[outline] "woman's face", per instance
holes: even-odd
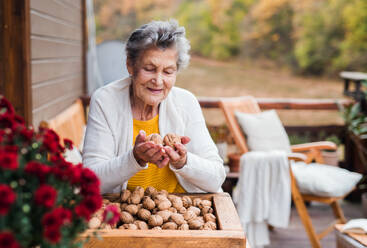
[[[164,100],[175,83],[177,71],[177,51],[173,48],[168,48],[164,50],[153,48],[145,51],[138,60],[135,66],[130,65],[128,64],[128,70],[133,79],[133,88],[135,97],[136,97],[145,104],[156,106],[163,100]]]

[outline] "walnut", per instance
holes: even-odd
[[[178,227],[178,230],[189,230],[189,225],[186,223],[183,224]]]
[[[142,208],[143,208],[143,203],[142,205],[141,203],[137,205],[138,210]]]
[[[127,202],[130,204],[134,204],[136,205],[140,203],[141,199],[140,194],[138,193],[134,193],[128,198]]]
[[[123,189],[125,190],[122,190],[120,198],[121,202],[127,202],[127,201],[131,195],[131,192],[127,189]]]
[[[193,199],[193,206],[198,207],[199,207],[200,204],[202,200],[200,198],[197,198]]]
[[[154,201],[156,205],[160,204],[158,203],[164,201],[168,201],[167,197],[165,197],[167,196],[163,194],[159,194],[159,193],[154,196]]]
[[[181,199],[182,198],[176,197],[171,200],[172,204],[172,206],[178,210],[182,208],[183,207],[183,203]]]
[[[100,227],[102,229],[111,230],[112,228],[112,226],[111,225],[106,223],[102,223]]]
[[[200,229],[201,230],[216,230],[217,228],[216,223],[211,221],[209,221],[205,223]]]
[[[159,145],[163,145],[163,139],[160,134],[157,133],[153,133],[151,134],[147,137],[147,141],[151,141],[155,144]]]
[[[202,209],[203,207],[208,206],[206,207],[211,207],[212,206],[212,202],[208,200],[202,200],[199,204],[199,206],[198,207]]]
[[[158,193],[166,196],[167,197],[169,195],[167,191],[163,189],[164,190],[160,190]]]
[[[189,224],[190,229],[198,230],[199,229],[204,225],[204,221],[202,221],[202,220],[198,218],[193,218],[195,219],[192,219],[188,221],[188,226]]]
[[[187,209],[185,207],[181,207],[183,208],[178,209],[178,213],[182,214],[186,213]]]
[[[163,142],[165,146],[169,146],[173,148],[174,150],[175,148],[175,144],[181,144],[181,137],[178,135],[171,133],[169,133],[164,137]]]
[[[184,219],[187,221],[188,221],[197,217],[195,213],[193,211],[189,210],[188,209],[184,215]]]
[[[169,201],[170,199],[171,203],[175,197],[176,199],[178,196],[171,194],[170,193],[167,197]]]
[[[128,203],[122,203],[120,206],[121,211],[124,211],[125,207],[129,205]]]
[[[101,223],[101,219],[97,217],[93,217],[89,220],[88,225],[88,227],[91,229],[96,229],[100,227]]]
[[[128,212],[132,215],[136,215],[138,211],[138,209],[137,205],[131,204],[129,205],[127,205],[124,210],[124,211]]]
[[[185,219],[184,219],[183,215],[175,213],[173,213],[172,215],[171,213],[170,220],[172,221],[179,225],[183,224],[185,223]]]
[[[177,229],[177,224],[173,222],[167,222],[163,224],[162,229],[175,230]]]
[[[132,224],[135,224],[139,230],[145,230],[149,229],[147,223],[143,221],[137,220]]]
[[[183,196],[182,198],[183,206],[186,208],[190,207],[192,205],[192,201],[190,197],[188,196]]]
[[[132,215],[129,212],[123,211],[120,214],[120,219],[124,224],[128,224],[133,223],[134,219]]]
[[[138,210],[138,213],[137,214],[139,218],[143,220],[148,221],[151,215],[150,211],[146,209],[141,208],[143,209]]]
[[[216,217],[212,214],[210,213],[206,214],[204,216],[205,223],[206,222],[210,221],[215,222],[216,221]]]
[[[199,208],[192,206],[190,207],[186,210],[194,212],[197,216],[199,216],[201,211],[200,210]]]
[[[102,204],[108,205],[110,202],[108,199],[103,199]]]
[[[201,209],[201,213],[203,216],[208,213],[213,213],[213,209],[211,207],[205,206]]]
[[[157,191],[154,187],[150,186],[148,186],[145,190],[144,194],[147,196],[151,196],[151,197],[155,195],[157,192]]]
[[[171,203],[169,200],[165,200],[160,202],[157,204],[157,206],[159,210],[166,210],[170,208],[172,204]]]
[[[137,194],[141,197],[139,198],[143,198],[144,194],[144,188],[140,187],[142,186],[138,186],[134,189],[133,194]]]
[[[177,213],[177,209],[173,207],[170,207],[168,210],[173,213]]]
[[[169,219],[172,213],[171,212],[167,210],[162,210],[164,211],[160,211],[156,213],[161,216],[163,220],[163,222],[167,222]]]
[[[161,230],[163,229],[159,226],[156,226],[151,229],[153,230]]]
[[[151,211],[152,214],[156,214],[160,211],[157,207],[152,210]]]
[[[155,203],[149,196],[144,196],[143,199],[142,204],[143,202],[143,207],[146,209],[150,210],[154,209],[156,204]]]
[[[139,229],[138,228],[135,224],[125,224],[123,225],[124,229],[135,230]]]
[[[156,226],[161,226],[163,223],[163,218],[161,216],[157,215],[151,215],[148,221],[148,224],[153,227]]]

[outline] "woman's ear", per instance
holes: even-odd
[[[130,76],[132,76],[134,73],[134,68],[131,61],[128,59],[127,58],[126,63],[127,69]]]

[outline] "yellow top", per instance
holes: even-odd
[[[177,179],[175,174],[170,169],[168,165],[163,168],[159,168],[154,164],[148,162],[148,168],[140,171],[128,180],[127,189],[132,190],[138,186],[145,188],[149,186],[152,186],[159,190],[165,189],[170,193],[182,193],[186,192],[179,183]],[[147,121],[133,120],[133,144],[135,144],[135,140],[140,130],[144,130],[147,136],[153,133],[159,133],[159,114],[152,119]]]

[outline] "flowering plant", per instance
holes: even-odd
[[[72,148],[72,141],[64,140],[65,148],[61,145],[58,135],[50,129],[42,128],[38,132],[26,127],[23,119],[15,114],[12,106],[4,97],[0,96],[0,248],[31,247],[39,246],[44,247],[78,247],[82,246],[82,241],[75,241],[77,235],[87,229],[87,222],[93,213],[100,209],[102,204],[102,198],[100,194],[100,182],[96,175],[89,169],[84,167],[80,164],[74,165],[66,161],[62,155],[65,150]]]

